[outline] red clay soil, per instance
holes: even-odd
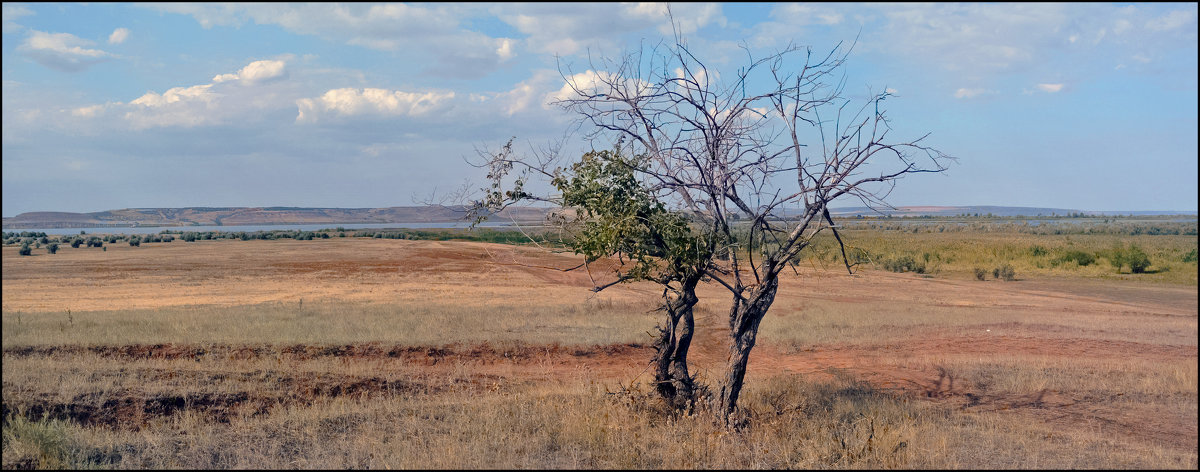
[[[1054,280],[1007,283],[933,279],[867,271],[853,277],[803,271],[802,277],[784,282],[774,310],[789,310],[788,304],[812,300],[845,303],[923,304],[932,307],[984,307],[1040,313],[1080,313],[1148,320],[1181,319],[1192,328],[1160,343],[1112,339],[1053,324],[1001,323],[974,325],[997,335],[933,328],[892,343],[811,346],[798,351],[760,341],[750,359],[750,377],[795,373],[817,378],[844,373],[880,388],[970,411],[1005,411],[1065,429],[1100,429],[1154,443],[1194,449],[1197,443],[1196,418],[1176,412],[1118,408],[1111,398],[1091,398],[1088,393],[1045,390],[1027,394],[993,394],[933,363],[902,363],[895,359],[944,355],[968,355],[980,358],[995,355],[1158,361],[1196,360],[1196,289],[1089,281]],[[583,296],[595,280],[604,280],[602,270],[562,272],[579,261],[570,254],[549,255],[536,249],[478,243],[411,241],[270,242],[266,241],[207,243],[286,248],[282,252],[220,251],[199,259],[177,242],[164,249],[178,258],[154,259],[112,257],[131,249],[114,247],[107,254],[92,252],[78,258],[36,261],[10,257],[5,247],[4,309],[59,310],[47,281],[83,284],[110,278],[129,290],[89,291],[98,298],[73,300],[75,309],[103,309],[117,306],[132,293],[150,306],[197,303],[194,297],[176,296],[178,280],[205,280],[201,295],[246,285],[244,279],[253,276],[263,293],[236,303],[297,298],[296,288],[318,285],[321,295],[334,298],[378,297],[363,290],[364,283],[418,288],[444,285],[468,291],[472,284],[501,284],[532,292],[572,288],[574,296]],[[108,357],[173,359],[212,356],[231,360],[277,355],[299,360],[330,356],[353,358],[398,358],[435,369],[466,366],[473,375],[503,375],[509,380],[553,378],[555,374],[584,372],[597,379],[644,382],[652,348],[636,345],[577,348],[551,346],[496,349],[486,346],[417,347],[366,344],[341,346],[210,346],[24,347],[4,349],[4,356],[95,354]],[[208,405],[220,415],[229,415],[243,404],[252,409],[283,400],[216,396],[201,398],[149,398],[133,393],[111,405],[112,414],[84,409],[68,415],[102,423],[141,418],[166,412],[179,404]],[[718,376],[727,354],[727,323],[717,311],[699,310],[692,358],[695,372],[708,371],[708,380]],[[290,380],[293,398],[311,398],[312,394],[426,388],[413,385],[392,385],[382,379],[328,379]],[[651,285],[617,287],[614,293],[642,301],[661,292]],[[721,303],[729,296],[718,287],[706,287],[700,297]],[[67,411],[87,402],[83,400],[65,405],[44,405],[40,408]],[[212,279],[196,276],[205,270],[217,275]]]

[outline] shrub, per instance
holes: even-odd
[[[994,278],[1003,280],[1008,281],[1013,281],[1015,278],[1015,271],[1010,264],[1005,264],[993,270],[993,274]]]
[[[1130,248],[1126,253],[1126,261],[1129,265],[1132,273],[1144,273],[1145,271],[1151,264],[1147,254],[1139,247],[1131,244]]]
[[[1057,265],[1064,262],[1073,261],[1080,266],[1087,266],[1095,262],[1095,256],[1092,254],[1084,251],[1076,250],[1069,250],[1052,262],[1053,265]]]
[[[186,232],[181,235],[182,239],[186,242],[192,242],[196,241],[197,237],[197,233],[195,232]]]
[[[1030,252],[1032,256],[1037,257],[1043,256],[1049,253],[1048,252],[1047,249],[1039,245],[1035,245],[1030,247]]]
[[[140,247],[140,245],[141,241],[139,237],[135,236],[131,237],[128,244],[131,246],[136,247]]]
[[[981,268],[974,268],[974,274],[977,280],[983,281],[986,280],[986,270]]]
[[[1151,263],[1147,254],[1138,246],[1131,243],[1128,248],[1123,248],[1119,243],[1107,253],[1110,263],[1119,273],[1124,265],[1128,265],[1132,273],[1144,273]]]
[[[83,243],[83,239],[77,237],[72,240],[70,244],[72,248],[77,248]]]
[[[56,253],[58,249],[58,243],[51,243],[46,246],[48,253],[50,254],[56,254]]]
[[[1198,256],[1196,247],[1182,257],[1181,261],[1185,263],[1192,262],[1197,262]]]
[[[32,249],[28,243],[24,243],[20,248],[18,252],[19,252],[19,255],[23,256],[27,256],[31,255]]]
[[[916,260],[912,257],[908,255],[904,255],[897,258],[884,260],[883,263],[885,270],[901,273],[911,271],[919,274],[923,274],[926,268],[924,263]]]

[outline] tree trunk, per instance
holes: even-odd
[[[735,301],[730,313],[730,327],[731,345],[727,366],[720,391],[720,411],[723,421],[728,422],[735,410],[742,388],[749,356],[755,344],[760,322],[772,304],[778,288],[778,279],[772,277],[750,292],[750,296],[744,300]]]
[[[663,309],[668,316],[664,326],[660,326],[660,337],[656,344],[658,350],[655,360],[655,375],[656,391],[671,405],[676,408],[690,407],[694,399],[695,387],[687,366],[687,357],[694,329],[693,307],[699,301],[694,292],[700,277],[686,278],[679,289],[672,292],[673,297],[664,300]]]

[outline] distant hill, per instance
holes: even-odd
[[[466,210],[459,206],[407,206],[379,208],[234,207],[138,208],[86,213],[52,212],[30,212],[3,218],[3,229],[163,226],[220,226],[282,224],[431,223],[464,221]],[[1197,212],[1165,211],[1116,212],[1090,211],[1054,208],[988,206],[909,206],[877,211],[866,207],[830,208],[833,216],[850,217],[857,215],[870,216],[946,216],[973,215],[1012,216],[1066,216],[1074,214],[1101,215],[1133,215],[1194,214]],[[506,209],[497,215],[502,220],[514,219],[523,222],[541,221],[548,212],[545,208],[522,207]]]
[[[368,208],[241,207],[134,208],[87,213],[49,212],[30,212],[3,218],[3,229],[109,227],[156,226],[188,226],[203,225],[220,226],[282,224],[423,223],[464,221],[466,210],[459,206],[409,206],[403,207]],[[521,221],[542,220],[546,210],[537,208],[510,208],[499,213],[497,217]]]
[[[858,215],[869,216],[935,216],[986,215],[1007,217],[1012,216],[1025,216],[1029,217],[1044,216],[1067,216],[1075,214],[1096,215],[1195,215],[1197,211],[1096,211],[1072,209],[1031,207],[989,206],[904,206],[893,209],[882,209],[876,210],[866,207],[847,207],[830,209],[831,214],[835,216],[854,216]]]

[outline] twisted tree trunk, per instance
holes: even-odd
[[[692,339],[694,328],[693,306],[699,301],[694,292],[700,277],[696,276],[683,279],[679,289],[673,290],[663,304],[662,308],[668,316],[664,326],[660,326],[660,337],[656,343],[657,351],[655,359],[655,381],[656,389],[663,399],[676,409],[689,408],[694,404],[696,390],[694,381],[688,370],[687,357]]]
[[[772,304],[778,289],[778,279],[770,276],[760,285],[752,289],[746,299],[736,298],[730,313],[730,329],[731,343],[729,357],[720,390],[720,412],[723,420],[728,422],[735,411],[743,384],[749,356],[755,344],[760,322]]]

